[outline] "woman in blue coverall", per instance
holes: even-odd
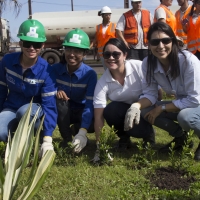
[[[52,139],[52,134],[55,128],[57,116],[56,101],[56,83],[54,75],[50,66],[46,61],[39,56],[40,52],[43,47],[46,40],[44,27],[38,20],[30,19],[23,22],[20,27],[17,36],[20,40],[19,44],[21,48],[21,52],[8,54],[4,56],[0,64],[0,126],[1,124],[0,133],[0,141],[7,141],[9,131],[14,131],[18,122],[24,114],[29,106],[30,101],[31,101],[33,97],[33,102],[31,116],[33,117],[39,107],[41,107],[36,125],[39,124],[40,119],[44,113],[45,117],[43,127],[43,142],[40,151],[40,155],[43,156],[47,150],[53,150]]]
[[[63,44],[65,50],[64,54],[63,59],[60,63],[53,65],[53,70],[56,76],[56,80],[58,89],[57,94],[57,102],[58,118],[57,122],[61,135],[63,138],[63,142],[62,146],[66,147],[67,143],[70,142],[75,146],[74,151],[78,153],[86,146],[87,142],[87,138],[86,136],[87,132],[94,132],[93,113],[93,99],[94,91],[97,80],[97,76],[95,71],[90,67],[82,62],[85,55],[87,51],[90,47],[90,43],[88,35],[83,31],[79,29],[76,29],[69,32],[65,37]],[[72,141],[72,130],[70,126],[73,124],[76,125],[75,132],[75,136]]]

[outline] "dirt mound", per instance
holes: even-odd
[[[182,189],[183,190],[188,190],[190,186],[190,184],[196,181],[194,177],[193,176],[189,176],[186,172],[182,171],[179,171],[172,168],[160,168],[155,170],[155,173],[150,175],[150,180],[151,184],[155,187],[158,187],[159,189],[176,190]]]

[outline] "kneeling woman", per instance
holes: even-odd
[[[55,74],[58,88],[57,97],[57,102],[58,118],[57,122],[61,135],[64,139],[63,144],[64,148],[68,142],[72,142],[74,146],[75,144],[75,152],[78,153],[86,146],[87,140],[86,136],[87,132],[94,132],[93,113],[93,96],[95,87],[97,80],[97,76],[94,70],[90,67],[82,62],[87,50],[89,49],[90,43],[88,35],[83,31],[79,29],[69,31],[64,40],[63,45],[65,49],[64,54],[64,59],[60,63],[53,65],[53,70]],[[76,124],[75,137],[72,141],[72,133],[71,124]]]
[[[141,66],[142,62],[138,60],[126,60],[127,53],[127,49],[125,45],[122,40],[115,38],[111,38],[105,45],[103,51],[103,56],[105,60],[105,64],[108,69],[104,73],[100,79],[97,83],[95,90],[94,97],[94,105],[95,127],[96,138],[97,142],[99,141],[100,131],[104,124],[104,118],[109,126],[115,125],[114,126],[120,139],[119,142],[119,148],[128,148],[130,143],[130,136],[138,138],[143,138],[144,142],[154,143],[154,134],[152,126],[147,122],[145,120],[141,120],[139,124],[130,130],[128,131],[124,131],[124,121],[126,112],[129,108],[132,103],[137,101],[142,92],[142,77]],[[113,101],[107,105],[107,100]]]
[[[196,56],[187,51],[181,51],[179,49],[176,37],[170,26],[169,27],[166,23],[158,22],[151,25],[147,36],[151,53],[143,60],[142,69],[145,78],[143,84],[143,94],[138,102],[134,103],[127,112],[125,123],[125,129],[128,130],[133,127],[135,116],[142,108],[142,114],[148,122],[168,132],[172,136],[174,137],[174,140],[165,146],[161,148],[161,151],[168,151],[172,142],[176,144],[174,148],[176,150],[182,149],[182,147],[187,141],[187,133],[191,128],[197,136],[200,137],[200,86],[200,63]],[[158,85],[160,85],[164,91],[168,94],[174,95],[176,98],[170,102],[165,102],[163,101],[157,102],[157,94],[156,90]],[[200,144],[196,151],[195,156],[195,160],[200,160]]]

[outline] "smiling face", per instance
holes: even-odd
[[[149,41],[149,47],[153,55],[158,58],[159,61],[162,62],[168,60],[168,55],[171,53],[172,49],[172,41],[167,44],[164,44],[165,40],[168,40],[166,39],[162,42],[161,40],[158,45],[153,44],[152,46],[151,41]],[[168,35],[161,31],[154,31],[151,36],[150,40],[166,38],[171,38]]]
[[[118,70],[120,68],[124,67],[124,62],[126,58],[126,54],[125,56],[122,51],[117,47],[115,45],[109,44],[105,47],[104,54],[105,52],[109,54],[110,53],[116,55],[114,54],[118,54],[119,55],[115,58],[111,54],[109,58],[104,58],[104,61],[106,66],[110,71],[114,70]]]
[[[19,44],[23,53],[23,55],[24,59],[31,60],[37,60],[37,58],[39,55],[41,51],[41,50],[44,46],[42,43],[42,46],[35,48],[34,48],[32,44],[30,47],[24,47],[23,42],[24,41],[20,41]],[[25,40],[24,43],[26,42]],[[34,42],[33,43],[34,45]]]

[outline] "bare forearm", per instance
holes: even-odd
[[[94,111],[94,117],[95,119],[94,124],[96,139],[96,141],[99,141],[100,139],[100,135],[102,127],[103,129],[104,124],[103,111],[105,109],[101,108],[95,108]]]

